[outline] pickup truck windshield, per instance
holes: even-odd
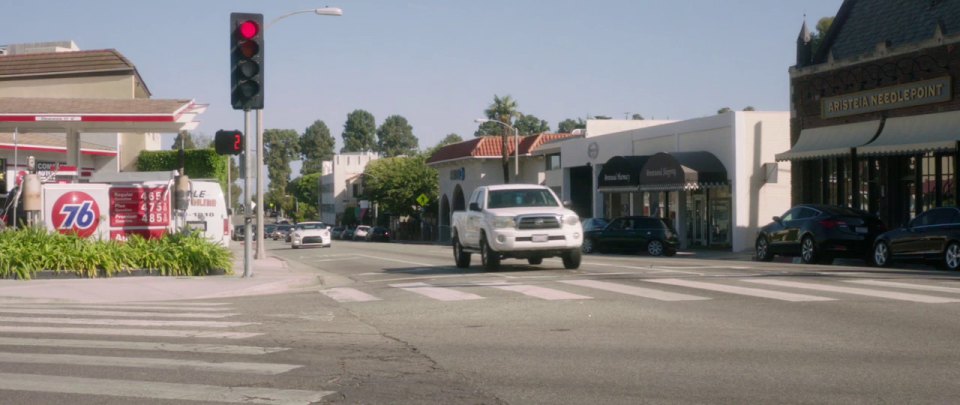
[[[558,207],[559,203],[548,190],[540,189],[515,189],[511,190],[498,190],[489,192],[489,199],[487,207],[493,209],[500,208],[523,207]]]

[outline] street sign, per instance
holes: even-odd
[[[429,199],[425,194],[421,194],[421,195],[417,197],[416,201],[422,206],[426,206],[429,201]]]

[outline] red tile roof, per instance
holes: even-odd
[[[459,143],[447,145],[439,149],[427,160],[427,164],[466,158],[500,158],[502,154],[502,140],[500,136],[483,136]],[[528,155],[541,145],[545,143],[561,139],[574,137],[576,135],[563,133],[540,133],[542,134],[521,137],[519,147],[521,155]],[[511,136],[508,140],[507,151],[509,156],[514,154],[514,140]]]

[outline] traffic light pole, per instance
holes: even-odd
[[[256,207],[257,229],[257,235],[261,236],[257,243],[256,258],[261,260],[266,258],[265,247],[264,242],[265,238],[263,234],[265,224],[263,207],[264,183],[263,179],[264,163],[263,121],[262,109],[256,109],[256,115],[257,127],[256,134],[257,142],[256,165],[256,180],[257,198]]]
[[[247,278],[252,276],[251,264],[253,259],[251,246],[252,244],[252,228],[251,223],[252,217],[252,213],[250,205],[250,172],[251,156],[249,144],[245,142],[244,147],[243,160],[244,194],[243,192],[244,210],[244,266],[243,277]],[[249,133],[250,125],[250,114],[249,110],[244,110],[244,133]],[[260,208],[259,206],[254,208]]]

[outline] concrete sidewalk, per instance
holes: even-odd
[[[233,275],[198,277],[172,277],[154,276],[87,279],[19,280],[0,280],[0,304],[7,302],[33,302],[42,303],[63,302],[98,303],[208,299],[280,293],[318,285],[320,273],[295,269],[280,259],[272,257],[254,261],[251,267],[253,276],[249,278],[243,278],[243,256],[242,245],[233,244],[234,260]]]

